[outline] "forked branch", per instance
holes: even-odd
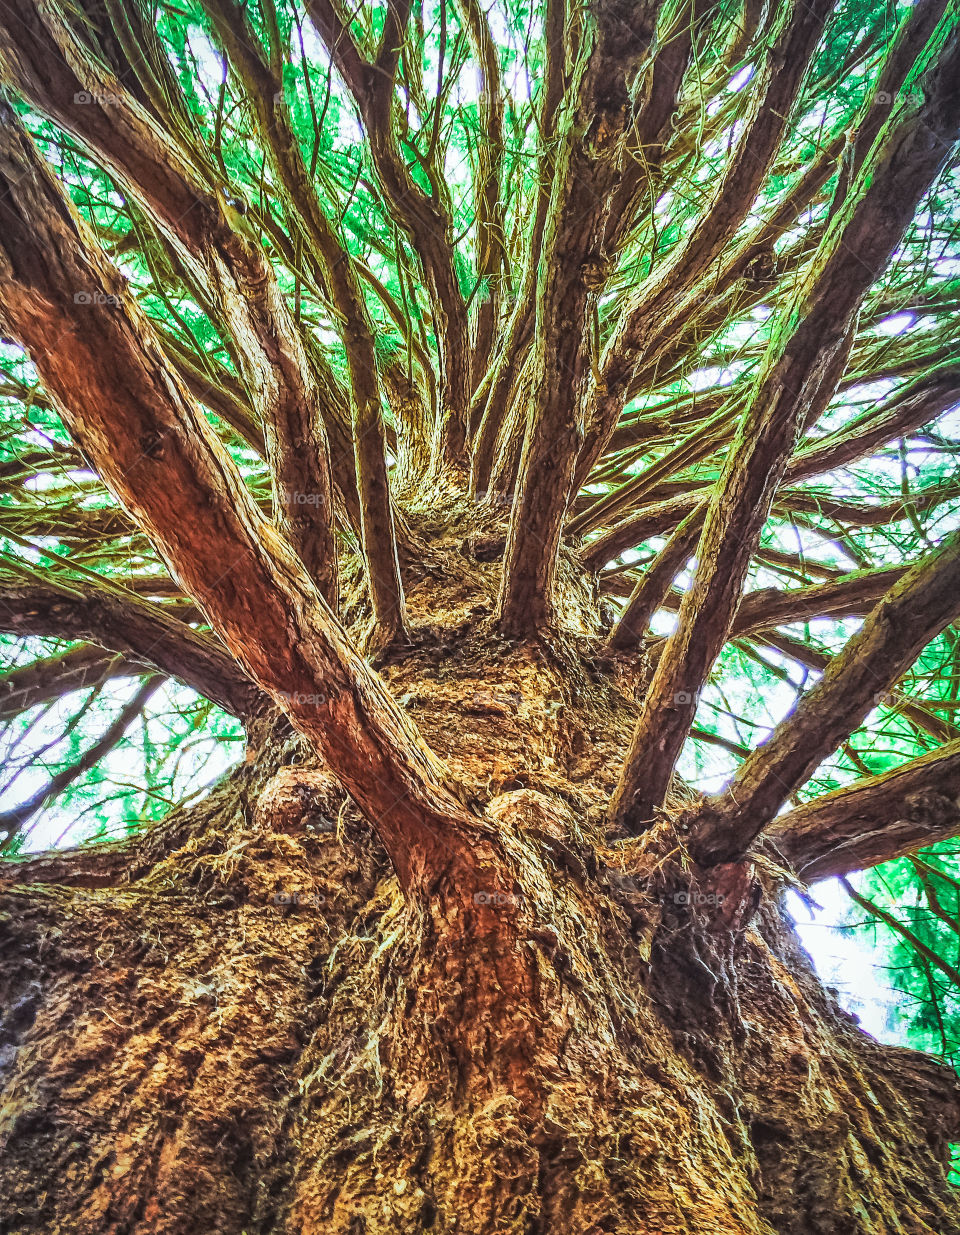
[[[819,682],[800,700],[794,712],[778,725],[769,739],[742,764],[726,792],[708,803],[691,845],[705,863],[723,862],[743,853],[756,836],[771,823],[782,803],[807,780],[822,760],[832,753],[885,697],[889,688],[914,661],[922,648],[960,614],[960,533],[954,533],[943,545],[909,570],[883,597],[839,655],[833,658]]]

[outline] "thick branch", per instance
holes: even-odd
[[[885,403],[861,416],[841,430],[820,439],[793,457],[784,472],[784,484],[796,484],[812,477],[847,465],[874,452],[881,445],[934,420],[960,400],[960,386],[955,365],[917,380],[895,393]],[[592,541],[583,552],[582,559],[590,569],[599,570],[609,561],[652,536],[670,533],[708,493],[702,490],[649,505],[615,525]]]
[[[394,80],[398,53],[410,8],[409,0],[398,0],[387,7],[390,18],[385,26],[383,45],[377,61],[372,64],[362,55],[336,0],[306,0],[306,7],[337,68],[354,97],[367,132],[371,156],[381,186],[394,213],[421,262],[431,296],[434,326],[440,358],[442,430],[445,454],[454,463],[463,463],[467,439],[469,402],[471,394],[471,355],[467,309],[457,277],[452,214],[448,203],[437,196],[429,196],[418,186],[400,153],[394,130]]]
[[[661,5],[657,31],[638,87],[642,102],[636,116],[619,184],[613,189],[604,239],[604,251],[616,252],[634,223],[639,206],[655,201],[661,187],[662,159],[666,145],[673,131],[679,99],[698,39],[722,6],[714,0],[692,0],[679,6]]]
[[[745,596],[739,607],[730,632],[731,638],[768,627],[810,620],[818,617],[833,618],[864,615],[906,572],[906,566],[859,571],[830,582],[797,589],[762,589]]]
[[[184,263],[210,295],[235,344],[252,405],[263,415],[272,467],[279,489],[313,494],[313,501],[281,515],[292,540],[304,551],[327,598],[336,601],[336,563],[329,453],[318,411],[335,399],[335,383],[318,381],[260,243],[238,231],[223,194],[213,190],[218,180],[201,148],[186,149],[158,126],[155,119],[104,67],[65,20],[65,10],[24,0],[14,0],[0,9],[0,73],[30,104],[80,141],[144,205],[162,233],[175,244]],[[305,432],[315,450],[297,450]],[[77,285],[73,293],[89,293],[89,289]]]
[[[833,658],[819,682],[801,699],[793,713],[776,728],[770,738],[742,764],[726,793],[711,801],[697,827],[692,846],[705,863],[722,862],[744,852],[755,837],[770,823],[782,803],[809,778],[818,765],[860,724],[931,639],[938,634],[960,613],[960,535],[957,531],[943,545],[909,570],[886,594],[839,655]]]
[[[476,275],[484,284],[475,316],[472,370],[474,375],[483,373],[489,361],[500,311],[502,280],[509,274],[509,260],[506,242],[507,223],[502,195],[504,152],[504,100],[498,48],[493,38],[488,19],[479,0],[457,0],[481,74],[479,117],[482,132],[478,144],[474,177],[475,222],[477,251]]]
[[[851,175],[859,170],[884,125],[884,107],[878,103],[878,97],[896,98],[901,95],[905,81],[916,65],[948,6],[948,0],[916,0],[903,19],[895,40],[883,64],[874,88],[865,102],[863,111],[857,122],[851,159]]]
[[[283,188],[304,229],[321,270],[323,283],[333,303],[347,357],[358,490],[360,495],[362,539],[374,619],[373,642],[383,647],[404,630],[404,611],[390,491],[372,322],[366,307],[354,261],[342,245],[315,192],[291,124],[281,81],[236,0],[204,0],[204,6],[214,21],[222,45],[252,106],[259,130]],[[298,405],[287,410],[294,414],[274,427],[278,501],[281,516],[279,524],[313,575],[330,567],[319,560],[329,548],[315,530],[317,500],[309,485],[318,459],[325,460],[327,449],[322,427],[313,408]]]
[[[552,622],[554,578],[562,529],[573,487],[573,469],[582,444],[585,395],[592,372],[594,344],[589,327],[609,258],[602,248],[610,194],[618,178],[625,133],[632,114],[631,85],[655,31],[654,5],[639,2],[627,10],[610,0],[577,11],[570,22],[575,51],[570,84],[558,123],[551,192],[536,286],[535,338],[530,359],[534,384],[528,406],[518,488],[510,521],[499,608],[499,625],[505,634],[525,635]]]
[[[777,6],[778,25],[766,54],[745,127],[708,207],[697,220],[685,241],[640,289],[625,312],[604,353],[587,460],[591,463],[612,429],[628,383],[639,361],[649,369],[656,361],[655,337],[662,344],[676,337],[684,315],[692,311],[685,298],[732,239],[750,211],[782,141],[791,112],[832,6],[828,0]]]
[[[10,109],[5,107],[1,132],[0,314],[6,330],[26,344],[68,428],[112,490],[156,544],[173,575],[197,602],[228,649],[308,738],[378,830],[405,885],[433,881],[441,870],[475,871],[484,851],[478,825],[460,806],[447,773],[377,677],[350,646],[342,628],[298,562],[260,513],[228,455],[185,389],[171,373],[147,321],[101,252],[94,245]],[[75,304],[70,288],[88,286],[102,299],[91,306]]]
[[[610,634],[607,642],[610,650],[624,650],[640,643],[654,614],[661,604],[673,581],[696,547],[702,528],[702,506],[697,508],[681,522],[667,543],[641,577]]]
[[[217,640],[192,628],[160,606],[118,589],[97,588],[92,581],[60,583],[51,578],[43,582],[28,582],[0,578],[0,631],[25,636],[39,636],[88,641],[109,652],[133,659],[128,672],[142,672],[148,666],[178,680],[237,716],[248,716],[263,697]],[[71,682],[82,667],[70,662]],[[78,652],[66,655],[83,661]]]
[[[960,833],[960,741],[955,741],[886,773],[860,781],[816,799],[777,818],[766,834],[768,840],[807,882],[845,874],[885,862]]]
[[[33,707],[54,701],[71,692],[95,686],[115,677],[142,675],[155,667],[132,657],[111,653],[91,644],[83,644],[76,648],[14,668],[0,676],[0,722],[7,721]]]

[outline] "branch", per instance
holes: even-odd
[[[735,405],[723,407],[673,447],[667,450],[642,472],[595,502],[570,522],[568,529],[573,536],[583,534],[610,521],[610,516],[649,494],[663,481],[714,454],[719,440],[728,435],[735,420],[738,409]]]
[[[223,366],[219,366],[215,379],[198,365],[195,358],[167,334],[161,334],[160,339],[172,365],[194,398],[214,412],[262,457],[266,457],[267,449],[262,428],[246,403],[242,387]]]
[[[524,246],[526,255],[508,323],[493,360],[476,389],[471,410],[471,425],[476,424],[471,465],[471,486],[474,491],[487,489],[496,466],[497,447],[504,435],[510,432],[520,397],[519,388],[528,381],[528,358],[535,323],[537,276],[551,201],[556,129],[561,117],[561,105],[566,87],[565,58],[566,10],[562,0],[545,5],[543,22],[544,70],[538,94],[536,119],[538,143],[534,201]]]
[[[763,589],[750,593],[743,598],[730,630],[730,637],[739,636],[770,626],[784,625],[820,617],[835,618],[864,615],[906,572],[906,566],[858,571],[827,583],[795,589]]]
[[[809,421],[812,406],[826,406],[829,380],[839,381],[838,362],[849,351],[860,303],[909,226],[921,198],[943,169],[960,129],[960,96],[951,85],[960,68],[960,29],[955,29],[932,67],[924,75],[924,101],[895,124],[891,121],[863,167],[857,186],[830,225],[812,269],[774,325],[770,345],[735,443],[729,451],[710,506],[699,548],[699,566],[681,609],[677,631],[670,638],[647,693],[609,813],[615,821],[632,829],[645,827],[663,801],[681,749],[694,718],[698,694],[728,634],[751,559],[797,437]]]
[[[956,404],[960,396],[960,371],[953,365],[914,381],[893,394],[885,403],[857,418],[842,429],[822,438],[792,458],[784,472],[784,484],[795,484],[846,465],[873,452],[886,442],[912,432],[920,426],[931,422]],[[706,488],[650,505],[616,524],[589,543],[581,555],[585,565],[591,570],[599,570],[609,561],[653,536],[670,533],[709,493]]]
[[[62,582],[50,577],[41,583],[0,577],[0,630],[12,634],[88,641],[114,654],[133,659],[126,671],[143,672],[147,666],[180,681],[234,715],[247,718],[263,702],[259,692],[216,639],[189,626],[159,606],[118,588],[97,587],[92,580]],[[79,675],[83,657],[76,651],[65,655],[77,658],[66,667]],[[65,658],[52,658],[63,666]]]
[[[170,371],[149,324],[74,212],[8,105],[3,107],[0,131],[0,319],[8,333],[29,347],[35,364],[68,429],[111,489],[157,546],[172,574],[199,604],[224,645],[308,739],[378,831],[405,886],[431,884],[443,871],[462,878],[492,859],[478,823],[461,805],[448,772],[425,744],[415,726],[351,646],[337,620],[297,560],[260,513],[230,457],[183,386]],[[72,288],[87,287],[99,298],[91,305],[74,303]]]
[[[666,145],[672,133],[681,93],[697,41],[722,7],[713,0],[691,0],[678,6],[663,5],[655,38],[638,86],[642,102],[636,116],[620,182],[611,196],[603,247],[606,252],[617,252],[635,221],[638,209],[644,202],[656,201],[662,182],[662,161]]]
[[[820,584],[792,589],[765,588],[747,594],[741,602],[728,634],[728,640],[768,628],[821,618],[838,618],[865,615],[887,589],[906,573],[907,567],[865,569]],[[644,571],[608,640],[611,650],[625,650],[637,646],[644,636],[654,613],[663,605],[674,578],[695,548],[700,524],[699,507],[679,525],[668,544]],[[658,662],[666,643],[665,639],[647,650],[651,666]],[[677,608],[672,602],[664,607]]]
[[[498,614],[499,629],[508,636],[524,636],[553,622],[554,582],[563,523],[573,490],[574,466],[582,444],[583,400],[592,374],[594,347],[589,328],[611,256],[602,249],[609,195],[619,179],[623,146],[633,107],[630,88],[655,31],[654,4],[643,2],[625,8],[611,0],[602,0],[591,9],[574,7],[568,36],[573,46],[570,85],[562,105],[552,155],[551,193],[536,281],[535,336],[530,360],[533,382],[519,471],[519,484],[510,520]]]
[[[824,227],[821,222],[805,227],[797,241],[788,248],[774,249],[786,232],[797,228],[799,218],[810,208],[833,173],[846,136],[841,134],[825,144],[818,156],[800,175],[767,219],[724,258],[718,269],[716,261],[688,291],[670,298],[660,316],[643,322],[642,353],[634,354],[629,346],[610,353],[603,366],[603,383],[598,395],[593,424],[584,449],[592,443],[596,457],[603,448],[602,429],[616,424],[620,410],[628,400],[680,374],[691,356],[698,354],[704,338],[719,332],[730,317],[743,317],[754,306],[769,301],[775,290],[771,281],[777,279],[784,288],[815,252]],[[631,326],[624,325],[624,342],[629,344],[641,322],[637,317]],[[589,457],[581,461],[579,471],[585,470]]]
[[[805,525],[815,529],[819,528],[817,518],[827,519],[845,528],[880,527],[906,519],[911,514],[928,513],[944,502],[960,496],[960,487],[955,484],[938,484],[912,491],[884,504],[863,503],[834,498],[829,494],[814,490],[780,490],[774,507],[785,514],[806,516]]]
[[[749,280],[754,268],[769,266],[774,244],[787,229],[795,227],[801,213],[835,172],[841,155],[847,150],[847,179],[856,172],[889,112],[876,104],[876,94],[870,94],[858,123],[854,144],[847,129],[826,142],[816,159],[801,172],[795,184],[785,195],[770,217],[728,257],[718,271],[711,272],[687,294],[673,292],[659,314],[645,314],[643,291],[636,306],[623,318],[608,346],[591,421],[577,473],[580,485],[605,450],[626,400],[642,392],[644,382],[654,381],[693,346],[697,346],[710,324],[718,330],[730,308],[721,298],[739,280]],[[876,93],[899,94],[906,71],[912,67],[944,8],[944,0],[927,0],[911,9],[883,67]],[[756,297],[769,295],[769,284],[760,278]],[[737,300],[738,311],[743,312],[751,303],[740,294]],[[778,269],[783,269],[784,253],[778,255]]]
[[[680,522],[692,513],[709,493],[706,488],[694,492],[647,505],[635,514],[617,524],[587,544],[581,554],[581,558],[587,568],[598,572],[609,562],[628,550],[642,544],[651,537],[671,534]]]
[[[916,0],[903,19],[874,87],[865,101],[863,110],[856,124],[850,170],[852,176],[862,165],[884,124],[884,108],[877,100],[885,95],[892,99],[900,96],[908,76],[915,67],[948,7],[948,0]]]
[[[781,5],[776,9],[778,28],[772,31],[744,130],[709,203],[682,244],[647,280],[625,311],[604,352],[586,455],[581,471],[594,462],[613,429],[633,372],[641,361],[648,372],[657,363],[658,347],[651,344],[656,337],[661,347],[676,339],[692,307],[686,296],[732,240],[749,213],[783,139],[791,113],[832,7],[827,0]]]
[[[893,697],[887,704],[917,730],[933,737],[936,742],[946,743],[960,737],[960,729],[933,710],[932,706],[907,695],[900,695],[892,691]],[[756,633],[751,641],[770,648],[805,667],[821,674],[833,658],[829,655],[820,651],[799,640],[792,638],[777,631],[765,630]]]
[[[488,19],[478,0],[456,0],[480,69],[479,116],[481,131],[474,178],[476,249],[476,275],[485,285],[485,293],[481,298],[475,315],[472,372],[482,373],[489,362],[500,312],[501,283],[509,274],[509,258],[506,245],[507,223],[502,191],[504,156],[504,100],[498,48],[493,38]]]
[[[612,651],[621,651],[637,645],[641,641],[654,614],[660,606],[674,579],[694,551],[701,532],[704,504],[700,505],[680,523],[668,542],[643,573],[607,640],[607,647]]]
[[[430,294],[440,363],[441,429],[445,455],[451,462],[462,464],[466,447],[471,390],[470,341],[467,309],[457,277],[452,213],[447,202],[435,196],[429,196],[418,186],[400,153],[393,126],[394,82],[398,55],[411,5],[409,0],[390,0],[383,42],[377,62],[370,63],[360,51],[336,0],[306,0],[307,11],[356,103],[367,132],[371,157],[381,186],[397,220],[421,262]]]
[[[691,848],[707,863],[729,861],[734,854],[741,854],[774,817],[781,804],[806,781],[821,761],[855,730],[889,688],[913,662],[926,645],[960,613],[960,532],[956,532],[937,549],[907,572],[882,598],[859,630],[829,664],[819,682],[800,701],[794,711],[741,766],[726,793],[710,801],[697,825]]]
[[[0,676],[0,722],[8,721],[31,708],[56,700],[72,692],[101,684],[110,678],[141,675],[155,667],[134,658],[111,653],[91,644],[83,645],[12,669]]]
[[[374,623],[371,638],[376,647],[384,647],[404,631],[404,606],[397,552],[372,322],[365,304],[355,263],[342,245],[317,196],[292,127],[280,77],[236,0],[203,0],[221,44],[253,109],[259,132],[289,202],[300,221],[320,266],[323,283],[334,307],[340,336],[345,348],[350,385],[353,440],[361,508],[362,537]],[[330,548],[317,534],[316,463],[327,458],[327,445],[314,409],[299,402],[279,405],[288,414],[274,425],[273,450],[280,526],[314,577],[331,567],[323,558]]]
[[[960,741],[955,741],[880,775],[871,777],[817,798],[777,818],[767,833],[767,839],[806,882],[843,875],[901,857],[920,848],[960,834]]]
[[[960,970],[950,964],[941,955],[922,940],[909,928],[888,911],[883,909],[856,891],[845,877],[840,881],[850,897],[866,911],[885,923],[891,931],[905,939],[924,958],[945,974],[955,987],[960,986]]]
[[[313,494],[314,501],[298,510],[286,528],[314,568],[323,572],[315,579],[330,601],[336,598],[336,559],[329,457],[323,426],[316,423],[317,409],[326,409],[337,394],[333,381],[318,381],[261,245],[235,227],[217,176],[201,146],[186,148],[159,127],[153,115],[107,71],[89,48],[90,29],[85,25],[81,36],[68,25],[63,9],[26,0],[13,0],[0,9],[0,76],[33,106],[87,147],[104,167],[144,205],[159,229],[173,243],[185,267],[208,292],[220,319],[228,325],[242,368],[250,402],[263,416],[272,468],[280,489]],[[296,451],[305,426],[316,450]],[[78,95],[90,100],[81,106],[74,102]],[[90,291],[78,285],[74,293]]]

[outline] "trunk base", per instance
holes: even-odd
[[[440,887],[433,896],[404,901],[379,843],[320,770],[276,770],[297,743],[236,772],[201,809],[177,815],[129,847],[11,864],[0,903],[10,926],[0,957],[4,1016],[0,1036],[4,1088],[0,1231],[6,1235],[160,1233],[388,1235],[426,1231],[568,1235],[960,1233],[956,1194],[944,1178],[949,1139],[957,1135],[958,1095],[955,1074],[931,1059],[867,1039],[824,992],[777,907],[777,887],[767,877],[726,872],[727,884],[763,890],[759,912],[749,923],[724,910],[709,921],[670,881],[649,840],[597,867],[577,841],[572,812],[531,789],[504,793],[487,808],[501,829],[513,884],[459,899]]]

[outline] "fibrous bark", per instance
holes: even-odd
[[[473,0],[430,5],[206,0],[189,13],[132,0],[11,0],[1,11],[0,252],[4,379],[0,471],[0,632],[72,645],[24,645],[0,681],[0,721],[87,689],[137,676],[120,710],[1,822],[11,833],[118,744],[164,676],[187,685],[243,722],[247,758],[205,800],[126,841],[0,863],[0,1235],[459,1231],[463,1235],[735,1235],[960,1235],[948,1146],[960,1136],[960,1088],[951,1068],[863,1036],[814,976],[783,909],[787,890],[958,835],[956,695],[900,698],[904,677],[957,615],[958,534],[932,545],[937,510],[958,493],[952,474],[912,487],[907,434],[953,461],[933,422],[957,402],[960,373],[946,315],[958,297],[936,268],[942,178],[960,135],[958,0],[918,0],[900,20],[825,3],[546,1],[501,48],[497,16]],[[759,746],[694,724],[700,696],[726,644],[795,689],[796,706]],[[911,731],[942,747],[875,778],[850,736],[890,694]],[[807,483],[885,449],[903,480],[880,501]],[[699,796],[676,772],[690,736],[740,761],[725,791]],[[838,748],[863,775],[853,786],[777,814]],[[224,76],[205,107],[168,30],[176,19]],[[839,652],[781,628],[819,617],[865,619]],[[354,108],[359,140],[334,168],[323,144]],[[773,524],[833,545],[826,562],[769,534]],[[931,328],[890,336],[882,327],[908,303]],[[881,555],[853,532],[908,522]],[[469,163],[464,203],[450,162],[459,141]],[[889,926],[896,918],[849,886],[857,902]],[[678,613],[674,633],[652,640],[654,619]],[[480,74],[472,94],[458,80],[470,58]]]
[[[387,679],[462,781],[484,797],[497,829],[498,883],[405,899],[383,846],[325,769],[284,725],[262,726],[256,759],[231,775],[200,808],[177,813],[127,846],[30,858],[2,867],[5,938],[0,961],[4,1014],[3,1225],[10,1234],[41,1232],[381,1233],[426,1231],[774,1234],[960,1232],[955,1196],[944,1175],[949,1141],[958,1134],[960,1090],[951,1071],[927,1058],[868,1039],[818,983],[782,911],[783,875],[763,859],[701,873],[684,856],[684,837],[669,829],[612,847],[596,843],[614,759],[625,750],[635,706],[609,682],[584,672],[569,645],[508,650],[474,624],[477,607],[495,608],[497,565],[478,563],[456,575],[453,555],[442,583],[426,575],[410,596],[419,626],[440,606],[446,636],[383,668]]]

